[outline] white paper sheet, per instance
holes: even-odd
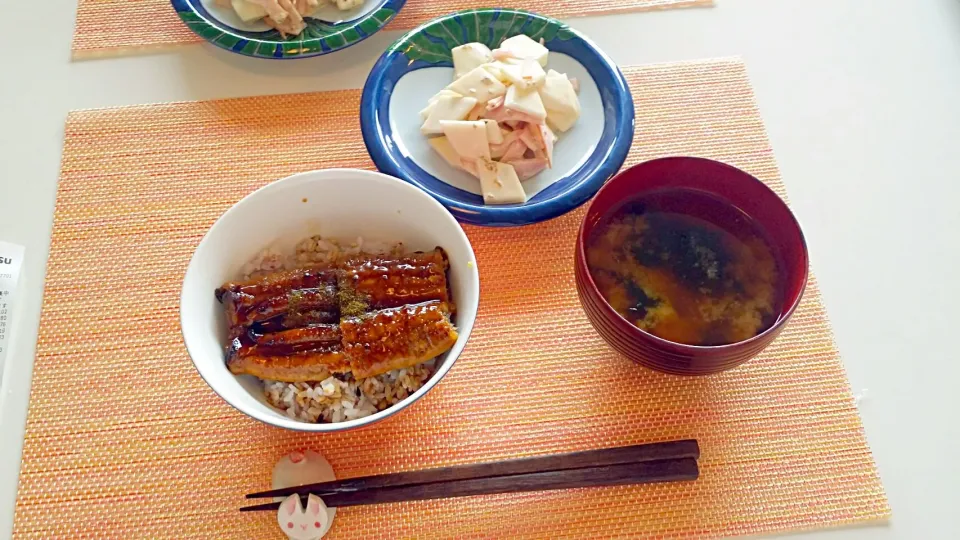
[[[3,369],[11,336],[11,323],[16,287],[22,266],[24,254],[24,247],[16,244],[0,241],[0,382],[2,382]]]

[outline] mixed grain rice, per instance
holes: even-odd
[[[320,382],[292,383],[264,380],[263,387],[267,402],[283,411],[291,418],[309,422],[333,423],[365,417],[392,406],[422,387],[434,372],[435,361],[432,360],[409,368],[396,370],[374,377],[358,380],[354,379],[352,374],[336,374]],[[361,253],[376,254],[380,253],[403,254],[403,244],[365,243],[362,237],[348,244],[324,238],[316,235],[302,241],[295,246],[293,255],[285,254],[280,249],[268,248],[243,267],[244,278],[249,279],[262,274],[288,269],[294,269],[310,263],[335,262]]]

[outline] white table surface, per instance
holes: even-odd
[[[717,8],[668,11],[570,20],[623,65],[737,55],[744,57],[794,209],[805,227],[812,258],[855,394],[867,393],[860,404],[863,421],[894,511],[890,525],[813,533],[817,539],[921,539],[960,538],[957,489],[960,484],[960,355],[950,341],[960,330],[960,242],[955,237],[960,228],[960,0],[718,0]],[[4,48],[0,81],[0,239],[27,245],[19,305],[13,315],[13,337],[0,392],[0,539],[11,531],[23,433],[66,113],[72,109],[361,87],[373,62],[398,33],[381,33],[346,51],[320,58],[288,62],[248,59],[207,46],[186,46],[164,54],[79,62],[69,61],[74,9],[71,0],[44,4],[5,2]]]

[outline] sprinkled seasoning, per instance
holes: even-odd
[[[341,317],[349,317],[360,316],[369,310],[369,304],[368,299],[363,295],[359,294],[345,279],[341,279],[339,289],[337,293],[340,309]]]

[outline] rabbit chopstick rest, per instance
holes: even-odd
[[[329,531],[336,513],[335,507],[328,509],[322,499],[314,495],[309,495],[305,509],[299,496],[292,495],[284,499],[278,512],[278,524],[285,534],[292,540],[317,540]],[[273,470],[272,487],[276,489],[336,480],[332,467],[321,454],[311,450],[303,452],[294,452],[280,459]]]
[[[294,494],[284,500],[278,512],[278,523],[285,534],[292,540],[319,540],[329,528],[330,520],[326,506],[320,498],[314,495],[309,495],[306,509],[303,508],[299,495]]]

